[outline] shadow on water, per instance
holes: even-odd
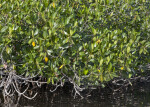
[[[90,97],[84,99],[76,98],[75,100],[69,91],[60,90],[60,88],[57,92],[53,93],[46,91],[47,92],[39,91],[39,92],[36,98],[32,100],[29,100],[25,98],[21,97],[18,103],[15,101],[11,99],[7,99],[8,103],[4,103],[4,101],[2,97],[2,95],[0,95],[0,106],[3,107],[79,107],[77,106],[84,107],[106,107],[136,107],[134,106],[141,107],[150,107],[150,83],[147,83],[147,84],[134,87],[134,90],[133,88],[125,92],[121,93],[119,92],[113,93],[110,91],[105,91],[105,89],[101,92],[97,89],[93,90]]]

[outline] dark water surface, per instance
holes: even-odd
[[[97,90],[94,90],[93,93],[92,97],[89,97],[85,99],[78,98],[74,99],[73,96],[69,95],[71,94],[67,92],[60,92],[52,94],[53,93],[47,92],[43,92],[39,93],[35,99],[31,100],[21,97],[21,98],[18,104],[14,104],[16,103],[10,100],[10,102],[6,104],[3,103],[3,99],[1,94],[0,97],[0,107],[150,107],[150,83],[149,83],[141,87],[136,87],[136,89],[128,91],[129,92],[120,93],[118,92],[113,94],[108,92],[106,92],[102,93]]]

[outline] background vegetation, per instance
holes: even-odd
[[[145,67],[150,63],[150,2],[147,0],[52,0],[0,0],[0,34],[1,70],[10,67],[19,75],[23,75],[24,77],[33,76],[37,76],[47,78],[47,83],[51,83],[53,84],[61,80],[61,82],[69,81],[75,84],[86,88],[89,86],[100,85],[100,84],[111,80],[115,77],[128,78],[135,77],[149,70]]]

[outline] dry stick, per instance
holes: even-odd
[[[74,99],[76,96],[77,93],[81,98],[84,98],[80,93],[79,91],[82,91],[86,88],[81,88],[73,81],[75,80],[73,80],[69,77],[63,73],[64,76],[68,78],[69,82],[73,84],[75,92]]]
[[[23,80],[27,80],[32,79],[38,76],[39,74],[39,73],[35,75],[36,76],[25,78],[15,74],[14,75],[19,78]]]
[[[20,95],[24,94],[28,89],[29,88],[29,84],[27,87],[23,92],[20,91],[17,83],[15,79],[15,83],[13,83],[13,85],[15,89],[18,93]],[[16,84],[16,85],[15,86],[15,84]]]
[[[11,86],[12,77],[12,73],[10,72],[4,85],[4,90],[6,95],[7,93],[7,97],[10,93],[7,91],[7,88]],[[8,88],[8,90],[9,90],[9,89]]]
[[[60,84],[56,86],[54,90],[50,90],[50,92],[52,92],[56,91],[59,86],[62,86]]]
[[[29,86],[28,84],[28,87],[24,90],[25,91],[21,93],[19,90],[18,88],[17,90],[18,86],[17,88],[13,82],[13,85],[15,89],[15,90],[19,95],[19,96],[23,95],[24,97],[28,99],[32,99],[36,97],[37,93],[32,97],[29,97],[25,95],[25,92],[28,90]]]
[[[35,98],[37,94],[37,92],[33,97],[29,97],[24,94],[23,95],[24,97],[31,100]]]
[[[64,77],[64,76],[59,80],[58,81],[56,84],[56,86],[54,90],[50,90],[50,92],[52,92],[56,91],[59,86],[63,86],[64,84],[63,85],[62,80]],[[59,81],[60,82],[62,82],[58,85],[57,85]]]

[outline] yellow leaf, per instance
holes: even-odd
[[[100,42],[101,44],[101,40],[97,40],[98,45]]]
[[[55,8],[55,3],[53,1],[53,8]]]
[[[35,42],[32,42],[32,46],[35,47]]]
[[[48,62],[48,57],[45,57],[45,62]]]
[[[121,70],[125,69],[123,68],[125,67],[121,67]]]
[[[62,65],[58,68],[60,69],[65,65]]]

